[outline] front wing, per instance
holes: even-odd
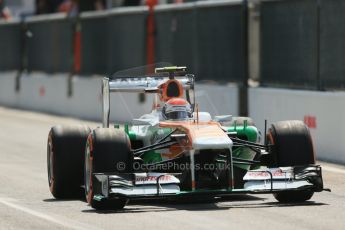
[[[93,199],[97,200],[125,198],[131,199],[160,198],[158,199],[176,197],[205,195],[216,196],[243,193],[254,194],[277,193],[287,191],[309,191],[320,192],[324,190],[323,186],[322,173],[321,167],[317,165],[309,165],[307,166],[286,167],[274,168],[264,168],[257,170],[249,170],[246,174],[243,179],[245,181],[243,189],[233,189],[229,188],[219,189],[197,189],[193,191],[181,191],[179,186],[180,182],[176,174],[160,173],[132,173],[128,174],[110,173],[97,173],[93,174],[93,189],[94,195]]]

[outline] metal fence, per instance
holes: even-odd
[[[261,81],[263,85],[302,87],[317,88],[317,69],[318,55],[317,51],[318,47],[317,24],[317,5],[315,0],[291,0],[289,1],[266,1],[262,3],[261,8],[261,69]]]
[[[320,85],[323,89],[334,88],[345,88],[345,0],[322,0],[320,3],[320,50]]]
[[[126,9],[115,9],[109,12],[93,13],[83,13],[80,18],[81,36],[81,67],[80,72],[85,75],[92,74],[110,75],[115,72],[120,70],[137,66],[141,66],[146,64],[146,43],[146,18],[149,10],[145,7],[133,7]]]
[[[121,9],[110,12],[109,17],[108,32],[109,30],[108,39],[108,66],[107,70],[109,74],[111,74],[117,71],[138,66],[142,66],[146,64],[146,20],[148,13],[147,7],[136,7],[131,9],[121,10]]]
[[[107,70],[108,46],[108,41],[109,35],[107,14],[103,13],[85,13],[84,15],[82,14],[80,19],[81,33],[81,66],[80,73],[84,75],[99,74],[105,74]]]
[[[197,68],[196,57],[197,42],[196,23],[196,13],[194,5],[190,4],[186,4],[179,7],[160,7],[155,11],[156,27],[156,41],[155,56],[157,61],[169,62],[178,65],[187,65],[190,71],[195,73]]]
[[[247,44],[246,31],[247,28],[246,21],[245,5],[238,1],[234,1],[230,3],[208,4],[200,4],[197,8],[197,34],[197,53],[194,54],[197,59],[198,74],[201,79],[221,81],[231,81],[241,83],[246,77],[246,66],[247,59],[246,48]]]
[[[26,68],[30,71],[43,71],[48,73],[61,72],[69,72],[72,70],[73,60],[73,37],[74,25],[72,20],[66,18],[62,15],[53,15],[49,18],[45,17],[38,17],[26,20],[27,31],[25,33],[25,37],[27,53],[27,64]]]
[[[241,1],[220,1],[222,2],[188,4],[173,6],[166,6],[158,7],[155,12],[157,27],[156,60],[172,62],[177,65],[187,65],[192,72],[197,73],[197,80],[205,80],[242,82],[244,77],[245,47],[246,41],[242,35],[247,26],[244,24],[243,5]]]
[[[80,62],[79,73],[85,76],[95,74],[107,75],[123,69],[148,64],[148,24],[149,9],[145,7],[116,8],[110,11],[82,13],[78,18],[70,18],[60,15],[48,15],[32,17],[21,23],[0,23],[0,71],[28,69],[30,71],[41,71],[49,73],[62,72],[73,73],[75,64]],[[262,85],[271,86],[316,89],[345,88],[345,7],[345,0],[265,0],[260,3],[260,80]],[[225,0],[221,1],[207,1],[157,6],[154,11],[154,62],[169,62],[176,65],[187,65],[190,71],[197,75],[197,80],[211,80],[219,82],[246,82],[247,76],[248,51],[246,1],[238,0]],[[80,30],[80,50],[76,49],[76,33]]]
[[[315,89],[321,90],[335,88],[345,88],[345,2],[342,0],[286,0],[284,1],[263,1],[261,4],[261,34],[260,38],[261,44],[261,55],[260,59],[261,63],[261,84],[268,86],[272,86]]]
[[[58,72],[73,72],[75,61],[80,62],[79,74],[86,75],[98,74],[105,75],[124,69],[147,64],[147,41],[148,37],[147,26],[149,11],[148,7],[130,7],[101,12],[90,12],[82,13],[77,19],[72,19],[59,15],[33,17],[27,20],[23,24],[26,28],[24,39],[26,50],[25,55],[27,62],[24,66],[30,71],[41,71],[49,73]],[[154,11],[154,50],[155,62],[167,62],[177,65],[186,65],[191,73],[197,73],[197,80],[205,80],[242,82],[244,77],[244,64],[245,60],[244,49],[246,42],[242,35],[245,28],[242,1],[235,1],[203,2],[161,6],[157,6]],[[20,42],[12,40],[14,45],[5,50],[7,54],[16,51],[16,66],[12,65],[16,70],[22,59],[19,51],[15,50]],[[76,33],[79,29],[81,36],[79,43],[81,48],[78,52],[75,48],[76,42]],[[10,64],[2,61],[3,68],[11,68]],[[20,38],[21,36],[10,34],[8,40],[13,37]],[[11,26],[10,30],[20,29],[19,23],[17,27]],[[6,28],[0,25],[0,32]],[[80,55],[80,60],[75,59]],[[0,39],[6,39],[2,35]],[[0,34],[9,34],[5,32]]]
[[[4,71],[17,70],[21,69],[22,53],[23,49],[22,44],[22,25],[18,22],[13,23],[4,23],[0,24],[0,71]]]

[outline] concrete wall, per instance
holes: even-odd
[[[249,91],[249,112],[251,117],[253,117],[258,127],[263,130],[264,124],[264,120],[267,119],[269,124],[281,120],[291,120],[295,119],[304,121],[309,126],[314,142],[318,159],[345,164],[345,92],[325,92],[281,89],[263,88],[251,88]]]
[[[101,121],[101,77],[91,77],[74,76],[72,83],[72,95],[68,97],[68,76],[63,74],[49,75],[38,73],[29,75],[25,74],[20,78],[20,91],[15,93],[15,72],[9,72],[7,73],[0,73],[0,105],[8,106],[38,111],[81,118]],[[209,111],[212,115],[233,114],[238,114],[238,90],[236,85],[224,85],[196,84],[196,100],[199,105],[200,111]],[[111,96],[111,112],[110,117],[112,121],[124,122],[141,116],[142,114],[150,112],[153,104],[153,95],[145,95],[145,100],[141,102],[138,94],[128,93],[113,93]]]
[[[2,72],[0,75],[0,104],[3,105],[9,106],[13,106],[17,105],[17,103],[19,95],[16,93],[15,88],[15,82],[16,74],[18,74],[14,71],[12,72]]]

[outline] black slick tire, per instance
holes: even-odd
[[[298,166],[308,165],[315,164],[315,158],[313,145],[309,129],[302,121],[283,121],[272,124],[272,125],[268,133],[268,140],[270,144],[273,144],[272,159],[271,157],[270,167]],[[297,202],[301,202],[309,200],[313,195],[314,191],[305,190],[301,191],[284,191],[279,193],[275,193],[274,196],[278,201],[284,203]]]
[[[85,194],[87,202],[95,209],[100,210],[115,210],[122,209],[128,201],[127,199],[119,197],[115,199],[107,199],[98,201],[93,198],[95,192],[92,185],[92,173],[107,173],[111,172],[128,173],[133,173],[133,164],[134,158],[130,148],[130,141],[128,136],[124,131],[111,128],[99,128],[92,131],[87,140],[85,155]]]
[[[86,126],[81,125],[79,126],[58,126],[52,127],[48,135],[47,154],[48,182],[51,193],[55,198],[60,199],[82,198],[83,190],[82,188],[84,175],[84,160],[85,144],[90,131],[90,129]]]

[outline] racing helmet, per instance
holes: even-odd
[[[171,98],[173,99],[169,99],[164,105],[162,111],[163,117],[168,120],[185,120],[191,117],[192,115],[192,109],[190,104],[185,99],[181,98]]]

